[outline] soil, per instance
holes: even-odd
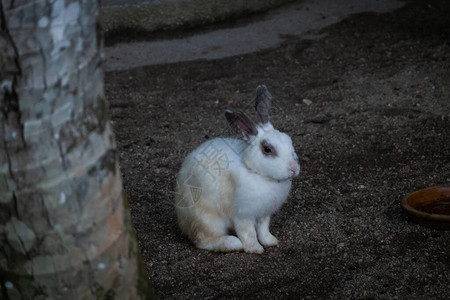
[[[321,38],[306,41],[288,36],[281,47],[262,52],[212,61],[203,60],[146,67],[106,74],[105,86],[116,137],[125,190],[129,197],[132,216],[142,253],[152,282],[161,298],[191,299],[204,298],[405,299],[450,299],[450,232],[426,228],[411,222],[400,206],[401,198],[416,190],[435,185],[450,186],[450,6],[450,1],[411,1],[395,12],[383,14],[366,13],[352,16],[315,34]],[[198,249],[178,230],[173,204],[176,175],[185,156],[205,140],[220,136],[233,136],[224,117],[224,109],[243,110],[251,115],[256,86],[265,83],[273,95],[273,125],[291,136],[303,169],[295,180],[288,201],[272,219],[271,230],[280,242],[279,246],[266,249],[263,254],[215,253]]]

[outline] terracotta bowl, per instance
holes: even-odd
[[[406,197],[402,201],[402,207],[408,214],[411,219],[421,225],[438,229],[450,230],[450,187],[441,187],[431,187],[414,192]]]

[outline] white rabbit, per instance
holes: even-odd
[[[260,253],[264,251],[263,247],[278,245],[278,240],[269,231],[270,216],[278,210],[285,201],[290,191],[292,179],[298,175],[300,170],[298,159],[289,136],[275,129],[270,122],[269,110],[271,96],[266,87],[258,86],[255,106],[257,113],[257,124],[241,113],[234,113],[228,110],[225,113],[227,121],[242,139],[224,138],[215,138],[204,143],[187,156],[178,175],[175,202],[176,213],[181,231],[193,241],[198,248],[216,251],[229,251],[244,250],[251,253]],[[233,230],[237,236],[232,235]]]

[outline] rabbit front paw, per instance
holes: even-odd
[[[275,246],[278,245],[278,241],[276,237],[271,234],[269,230],[270,216],[266,216],[258,220],[256,227],[258,239],[261,244],[265,247]]]
[[[264,249],[258,241],[255,226],[252,220],[242,219],[235,219],[234,222],[235,228],[237,235],[242,242],[245,252],[250,253],[263,253]]]
[[[269,232],[263,235],[259,236],[259,242],[265,247],[275,246],[278,245],[278,241],[277,238],[270,233]]]
[[[244,249],[246,253],[253,253],[260,254],[264,252],[264,248],[256,241],[250,244],[244,244]]]

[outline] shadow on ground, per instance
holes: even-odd
[[[130,198],[133,220],[150,277],[161,298],[283,298],[288,297],[341,299],[348,298],[450,299],[450,233],[421,227],[409,221],[399,206],[401,198],[416,189],[436,185],[450,185],[450,6],[447,1],[413,1],[394,13],[355,15],[318,33],[325,37],[315,40],[288,39],[281,47],[264,52],[212,61],[200,61],[148,67],[106,74],[106,93],[110,104],[126,192]],[[268,248],[262,256],[239,253],[216,254],[196,249],[178,230],[172,203],[176,174],[185,156],[206,139],[231,135],[222,112],[227,108],[247,110],[253,99],[256,85],[266,83],[273,95],[276,104],[273,124],[291,136],[301,160],[302,172],[295,181],[288,201],[273,218],[272,230],[281,243],[277,248]]]

